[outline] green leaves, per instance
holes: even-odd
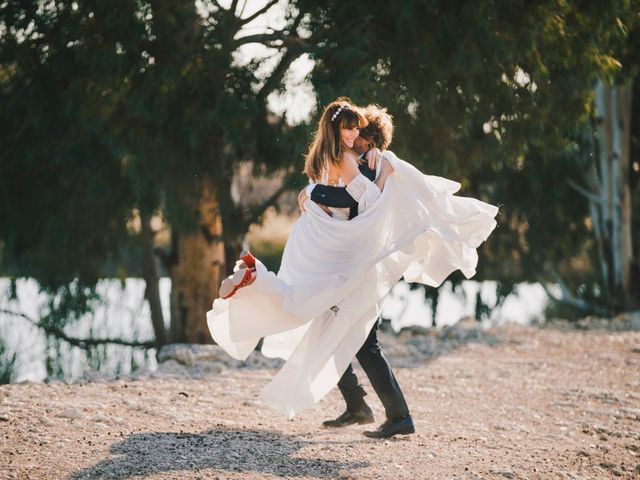
[[[503,205],[498,231],[485,248],[481,273],[513,279],[533,279],[544,262],[569,264],[573,255],[584,259],[586,205],[567,185],[576,161],[579,132],[590,116],[594,79],[618,79],[638,75],[638,0],[580,4],[558,0],[450,2],[440,0],[372,1],[363,6],[334,1],[291,0],[283,11],[281,24],[263,33],[244,29],[248,17],[203,1],[199,11],[192,2],[60,2],[44,5],[36,0],[0,5],[0,220],[4,272],[35,275],[49,286],[65,285],[77,278],[90,282],[100,277],[132,245],[126,222],[134,208],[161,212],[175,232],[197,228],[197,207],[202,179],[214,179],[227,234],[236,237],[261,213],[234,208],[228,183],[239,161],[251,160],[267,173],[286,168],[290,185],[299,185],[302,160],[312,125],[291,126],[268,109],[268,94],[282,90],[287,67],[305,51],[316,63],[310,75],[319,108],[342,94],[361,104],[378,103],[389,108],[397,127],[392,149],[427,173],[447,176],[463,183],[463,193]],[[238,47],[255,41],[264,44],[265,57],[239,62]]]

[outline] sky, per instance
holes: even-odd
[[[312,85],[306,78],[313,68],[313,61],[305,54],[293,62],[286,75],[285,80],[286,89],[283,94],[274,93],[268,97],[269,105],[273,112],[280,115],[285,113],[288,123],[297,124],[307,120],[314,109],[316,100]],[[240,31],[238,38],[248,35],[268,32],[272,29],[279,30],[285,25],[285,10],[288,0],[280,0],[264,14],[251,21]],[[236,63],[243,64],[255,59],[263,60],[263,66],[258,71],[266,77],[275,67],[280,57],[278,51],[259,44],[246,44],[239,48],[235,57]],[[239,0],[236,12],[241,12],[241,18],[247,18],[267,4],[268,0]],[[196,5],[201,13],[206,16],[206,5],[211,2],[197,1]],[[219,4],[224,8],[229,8],[232,0],[219,0]]]

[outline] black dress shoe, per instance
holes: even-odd
[[[415,428],[411,416],[409,415],[399,420],[387,420],[374,431],[366,431],[362,433],[369,438],[389,438],[399,434],[404,435],[415,433]]]
[[[371,408],[365,405],[365,407],[355,411],[351,411],[347,410],[336,419],[324,421],[322,425],[328,428],[334,428],[343,427],[354,424],[369,424],[374,422],[374,416]]]

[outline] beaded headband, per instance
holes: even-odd
[[[348,104],[344,104],[340,106],[332,116],[331,118],[331,122],[334,122],[343,109],[348,110],[350,110],[350,106]]]

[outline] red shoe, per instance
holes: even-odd
[[[249,250],[243,250],[240,256],[240,259],[246,264],[249,269],[251,269],[255,270],[255,265],[256,261],[255,259]]]
[[[235,292],[237,290],[230,277],[224,279],[219,289],[219,295],[221,299],[226,299],[232,296]]]
[[[229,298],[235,294],[237,290],[254,282],[255,278],[251,269],[241,268],[231,276],[225,279],[222,283],[219,290],[220,298],[225,299]]]

